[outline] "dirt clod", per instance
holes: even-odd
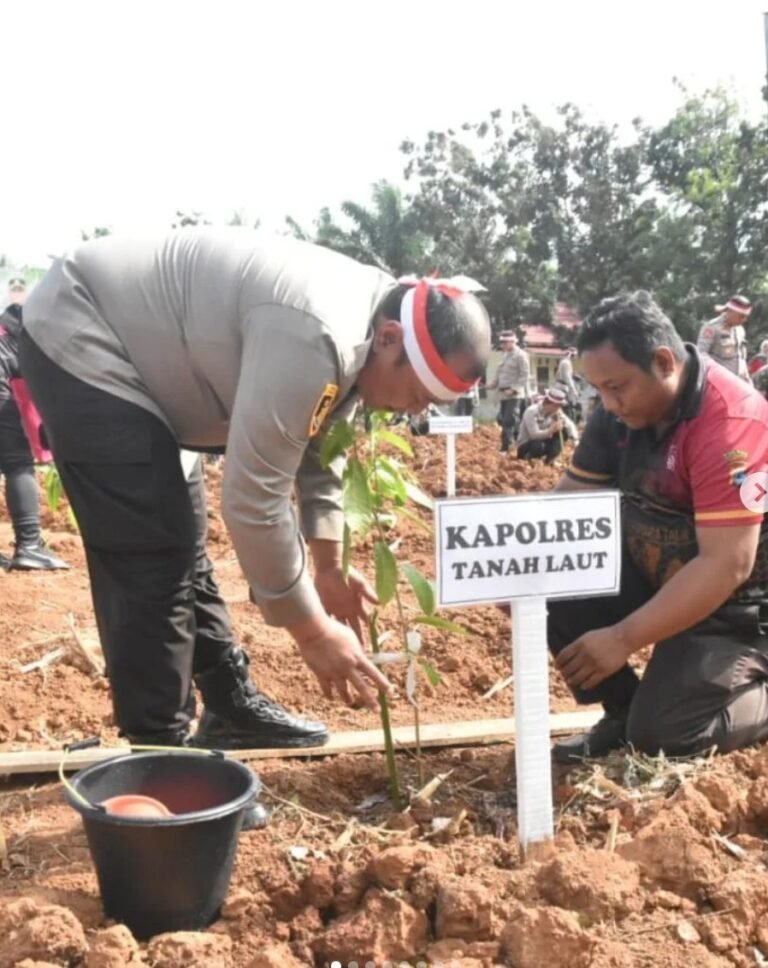
[[[593,940],[587,932],[582,929],[575,914],[552,907],[541,907],[533,909],[522,909],[504,928],[501,935],[502,950],[515,968],[541,968],[545,965],[549,968],[590,968]]]
[[[157,936],[150,941],[146,951],[153,968],[188,968],[193,965],[203,965],[207,968],[232,968],[232,941],[227,935],[208,932],[174,932]]]
[[[247,963],[246,968],[306,968],[306,962],[300,961],[296,958],[290,948],[286,945],[272,945],[255,955],[252,960]]]
[[[334,906],[337,914],[343,915],[353,911],[357,908],[368,885],[368,879],[365,871],[358,868],[351,864],[344,864],[335,885],[334,898]]]
[[[248,916],[258,904],[257,899],[252,892],[244,888],[240,888],[230,892],[222,906],[221,912],[221,916],[224,920],[233,921],[239,920]]]
[[[720,813],[723,819],[723,826],[725,830],[736,830],[744,815],[746,808],[746,798],[744,789],[739,787],[734,779],[710,772],[703,775],[694,782],[695,788],[705,796],[716,811]]]
[[[768,776],[759,776],[750,787],[747,796],[747,805],[750,817],[756,821],[764,828],[768,827]]]
[[[456,966],[456,968],[485,968],[489,965],[496,965],[500,958],[500,944],[496,942],[468,942],[460,938],[444,938],[428,946],[425,956],[428,965],[435,965]]]
[[[370,860],[368,867],[368,874],[371,880],[388,889],[393,890],[405,887],[411,875],[417,870],[425,866],[434,850],[426,845],[405,845],[386,849]]]
[[[262,889],[267,898],[276,918],[287,921],[291,920],[304,906],[300,884],[287,868],[281,866],[275,866],[268,870],[260,871],[259,875]]]
[[[40,904],[25,898],[0,908],[0,937],[3,941],[0,951],[0,968],[11,968],[24,959],[52,960],[61,965],[76,965],[82,961],[89,949],[82,924],[69,909],[55,905]]]
[[[695,829],[704,835],[708,835],[713,831],[720,831],[723,825],[723,817],[706,796],[692,785],[686,784],[674,795],[670,802],[674,804],[685,812],[688,822]]]
[[[356,911],[338,919],[318,938],[313,946],[317,955],[328,960],[337,960],[344,964],[351,961],[363,962],[372,961],[377,964],[388,961],[413,959],[423,952],[428,942],[428,922],[424,911],[418,911],[397,897],[372,889],[366,896],[361,907]]]
[[[449,937],[469,940],[487,940],[492,937],[494,900],[488,888],[468,878],[462,878],[453,876],[443,882],[438,889],[436,911],[436,933],[439,938]]]
[[[302,896],[307,905],[311,905],[321,910],[329,906],[334,901],[335,877],[334,865],[327,861],[319,861],[309,871],[302,884]]]
[[[745,869],[732,871],[719,885],[708,894],[708,900],[718,915],[701,921],[698,927],[707,944],[716,951],[727,952],[745,945],[758,943],[757,928],[765,922],[768,912],[768,876],[762,871]]]
[[[139,946],[135,939],[127,927],[118,924],[95,933],[89,939],[90,949],[85,962],[85,968],[123,968],[140,965]]]
[[[698,898],[703,891],[717,882],[722,873],[720,865],[708,840],[690,826],[685,813],[681,807],[672,807],[659,814],[645,827],[638,831],[634,839],[617,847],[617,853],[625,859],[636,862],[645,881],[650,881],[662,888],[692,899]]]
[[[614,854],[587,848],[561,854],[540,868],[537,875],[537,886],[543,897],[550,903],[578,913],[592,922],[620,918],[642,909],[643,903],[638,865]]]
[[[314,907],[308,906],[293,919],[290,924],[291,934],[291,941],[306,944],[312,941],[312,939],[324,930],[324,926],[320,917],[318,910]]]

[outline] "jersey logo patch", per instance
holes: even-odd
[[[330,412],[339,394],[339,388],[336,384],[328,383],[324,388],[314,407],[308,430],[308,437],[314,437],[319,433],[326,418]]]
[[[747,470],[748,452],[740,449],[735,449],[724,452],[723,456],[728,465],[728,470],[730,483],[735,486],[740,487],[747,476]]]
[[[747,451],[739,449],[734,449],[728,451],[723,454],[724,459],[729,463],[742,463],[747,461],[749,455]]]

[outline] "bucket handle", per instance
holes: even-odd
[[[93,802],[81,794],[67,778],[64,771],[66,759],[69,753],[97,747],[102,743],[100,737],[96,736],[64,745],[59,763],[58,772],[59,779],[62,785],[73,798],[85,806],[103,813],[108,812],[102,804]],[[137,744],[127,744],[126,753],[136,751],[165,752],[199,754],[203,753],[216,758],[224,759],[224,752],[215,749],[205,750],[197,748],[172,746]]]

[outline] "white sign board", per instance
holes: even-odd
[[[510,497],[465,498],[436,501],[437,598],[440,605],[478,605],[490,602],[510,602],[512,607],[512,645],[515,685],[515,754],[517,785],[517,827],[522,847],[553,837],[552,776],[549,742],[549,670],[547,648],[547,599],[618,594],[621,568],[621,541],[618,491],[566,491]]]
[[[584,491],[501,497],[448,499],[436,501],[437,598],[441,607],[508,601],[529,597],[564,598],[618,594],[620,579],[620,507],[618,491]]]
[[[446,434],[469,433],[473,432],[473,417],[471,416],[429,416],[429,434]]]
[[[452,499],[436,501],[437,596],[440,605],[463,605],[510,601],[515,690],[517,813],[519,838],[524,850],[530,844],[554,836],[549,726],[549,700],[547,630],[547,598],[618,594],[620,578],[620,508],[618,491],[586,491],[503,497]]]

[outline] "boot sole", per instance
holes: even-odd
[[[207,749],[234,750],[267,749],[287,749],[317,747],[326,745],[330,739],[329,732],[315,736],[280,739],[256,739],[252,737],[239,738],[230,736],[195,735],[192,739],[192,744],[197,747]]]
[[[590,755],[585,751],[577,753],[559,749],[556,745],[551,750],[552,759],[556,762],[563,765],[572,765],[583,761]]]
[[[604,748],[599,751],[593,751],[587,748],[583,748],[579,751],[571,751],[558,746],[558,745],[553,746],[551,751],[552,759],[559,764],[570,765],[588,760],[592,760],[601,759],[613,752],[627,747],[627,743],[623,741],[614,745]]]
[[[70,565],[54,565],[32,564],[16,564],[12,563],[5,569],[9,571],[13,570],[22,571],[45,571],[70,570]]]

